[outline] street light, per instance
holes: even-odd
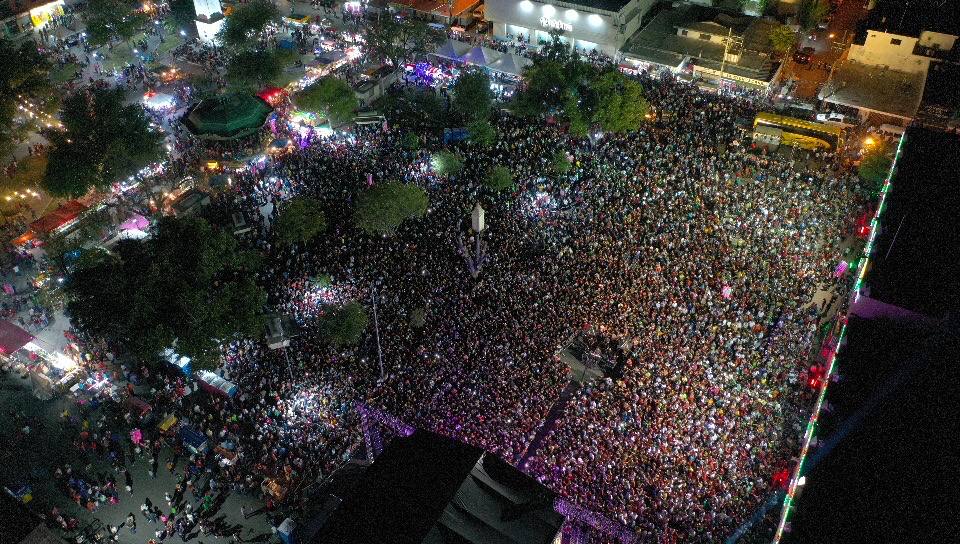
[[[864,139],[864,145],[867,146],[872,146],[875,142],[875,141],[871,136],[870,138],[869,136]]]

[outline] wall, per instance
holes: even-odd
[[[929,31],[923,31],[920,36],[919,45],[930,48],[937,48],[943,51],[948,51],[953,48],[957,39],[957,36]]]
[[[656,0],[633,0],[616,13],[563,2],[543,2],[527,0],[486,0],[486,20],[493,23],[494,34],[499,36],[516,35],[519,27],[526,28],[525,37],[530,37],[530,43],[537,44],[540,38],[546,39],[552,27],[562,29],[561,37],[568,41],[585,41],[597,44],[598,48],[609,54],[615,53],[626,41],[639,26],[641,18],[649,9]],[[624,21],[628,15],[632,16],[631,21]],[[532,30],[533,36],[529,36]]]
[[[865,64],[879,66],[887,66],[892,69],[907,72],[919,72],[928,70],[930,59],[913,55],[913,51],[918,42],[917,38],[870,30],[866,39],[864,45],[851,45],[848,59]]]

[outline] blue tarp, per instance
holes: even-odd
[[[180,435],[181,439],[188,448],[195,453],[205,452],[207,448],[207,440],[206,436],[195,428],[184,425],[180,429]]]
[[[466,128],[454,128],[452,129],[445,129],[444,132],[443,143],[446,144],[462,141],[468,139],[469,133]]]

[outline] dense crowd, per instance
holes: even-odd
[[[813,301],[815,292],[841,286],[831,273],[841,255],[839,245],[862,202],[856,180],[830,152],[811,157],[767,155],[751,148],[738,120],[751,119],[761,97],[748,94],[707,95],[688,83],[645,75],[642,80],[656,117],[636,133],[574,139],[559,127],[499,116],[497,142],[487,150],[464,142],[451,148],[466,157],[463,172],[448,179],[431,172],[430,152],[441,147],[438,134],[421,133],[422,150],[411,151],[400,144],[405,127],[361,129],[352,138],[321,139],[254,174],[236,175],[233,206],[257,226],[252,239],[270,256],[260,279],[276,308],[304,324],[287,359],[250,343],[231,348],[228,367],[251,401],[243,408],[261,423],[253,448],[301,448],[292,458],[318,459],[320,474],[341,462],[358,435],[349,403],[362,399],[407,421],[479,445],[516,463],[564,496],[643,532],[689,541],[711,541],[732,531],[772,490],[771,478],[797,452],[802,420],[812,397],[803,377],[821,315]],[[369,237],[350,224],[351,205],[370,180],[412,182],[428,190],[431,208],[424,219],[406,223],[391,237]],[[374,294],[379,302],[379,334],[387,376],[378,381],[375,343],[340,350],[322,344],[315,318],[349,298],[367,304]],[[603,339],[610,358],[625,358],[622,376],[579,388],[531,449],[535,436],[569,380],[558,353],[577,337]],[[272,243],[268,226],[287,198],[309,194],[325,204],[331,229],[307,248]],[[472,278],[459,247],[475,247],[468,213],[478,201],[486,208],[488,229],[481,237],[487,264]],[[494,165],[510,166],[517,186],[511,194],[492,195],[481,187],[486,172]],[[557,150],[563,150],[574,165],[567,175],[550,170]],[[426,315],[425,324],[413,324],[413,314]]]

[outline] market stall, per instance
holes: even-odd
[[[202,388],[206,391],[212,394],[224,395],[230,397],[236,396],[237,391],[237,387],[233,382],[229,381],[210,371],[203,370],[198,372],[196,376]]]

